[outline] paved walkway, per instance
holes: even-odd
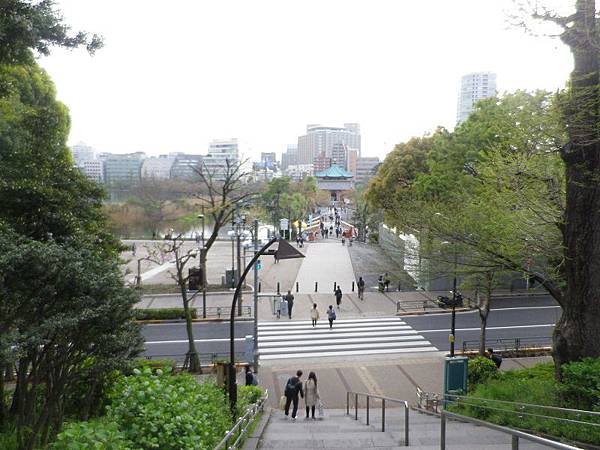
[[[303,261],[297,276],[296,281],[299,287],[299,293],[315,293],[315,282],[318,283],[318,288],[319,292],[329,292],[333,293],[335,283],[340,286],[343,292],[350,292],[352,287],[352,282],[355,281],[353,269],[347,247],[341,244],[341,240],[333,239],[324,240],[306,245],[306,257]]]

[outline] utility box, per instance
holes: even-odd
[[[235,287],[235,282],[237,271],[238,270],[226,270],[225,275],[225,285],[229,287]]]
[[[467,393],[468,362],[468,358],[465,356],[455,356],[453,357],[446,357],[444,363],[444,395],[458,391],[462,391],[462,393]]]

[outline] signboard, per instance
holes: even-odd
[[[283,218],[281,219],[280,220],[280,230],[287,230],[289,227],[289,221],[287,218]]]

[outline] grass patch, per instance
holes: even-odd
[[[471,390],[465,400],[451,406],[449,410],[462,414],[505,426],[522,429],[553,436],[559,439],[596,444],[600,443],[600,418],[583,414],[580,416],[559,411],[546,410],[534,407],[521,407],[512,404],[492,403],[480,399],[498,400],[539,405],[572,408],[576,409],[581,402],[581,395],[577,396],[578,404],[564,395],[565,390],[572,393],[574,384],[580,387],[583,383],[581,376],[587,372],[579,366],[573,371],[566,367],[563,383],[558,383],[554,377],[554,364],[544,363],[525,369],[500,372],[485,378]],[[600,411],[600,390],[596,390],[597,398],[587,397],[586,401],[594,406],[591,410]],[[598,378],[588,377],[586,393],[593,392],[589,387]],[[591,364],[595,366],[596,362],[588,363],[571,363],[587,366]],[[573,422],[556,420],[552,417],[567,419]],[[597,426],[579,423],[578,422],[590,422]],[[569,378],[570,373],[578,374]]]
[[[186,318],[184,308],[150,308],[148,309],[134,309],[133,311],[136,320],[182,320]],[[197,318],[197,308],[190,308],[190,314],[193,320]]]

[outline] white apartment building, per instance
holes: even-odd
[[[237,138],[231,138],[233,139],[219,140],[214,140],[209,143],[208,155],[203,158],[202,167],[211,173],[215,180],[224,179],[227,170],[227,166],[231,167],[238,164],[240,162],[239,149]]]
[[[99,183],[104,183],[104,162],[100,160],[96,159],[90,160],[84,160],[80,162],[77,166],[82,174],[88,178]]]
[[[361,184],[366,185],[371,178],[375,175],[374,171],[375,167],[379,165],[380,161],[378,157],[359,157],[356,161],[356,165],[355,184]]]
[[[496,74],[492,72],[476,72],[464,75],[461,79],[461,86],[458,100],[457,113],[457,124],[464,122],[473,110],[474,106],[479,100],[493,96],[497,94],[496,83]]]
[[[314,167],[313,164],[297,164],[295,165],[290,165],[284,170],[284,175],[288,176],[295,181],[299,181],[305,178],[305,177],[313,175],[314,171]]]
[[[141,178],[167,179],[171,178],[171,171],[175,162],[175,158],[164,155],[157,157],[151,157],[144,160],[142,164],[141,173]]]

